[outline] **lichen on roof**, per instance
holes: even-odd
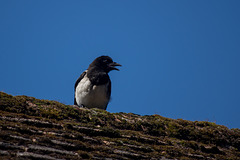
[[[112,159],[238,159],[240,156],[240,129],[228,129],[227,127],[210,122],[202,121],[190,121],[179,119],[175,120],[157,115],[142,116],[131,113],[111,113],[104,110],[81,108],[69,105],[65,105],[56,101],[42,100],[26,96],[15,96],[9,95],[0,91],[0,155],[1,159],[95,159],[103,159],[107,158]]]

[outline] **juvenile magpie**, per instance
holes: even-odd
[[[98,108],[106,110],[108,104],[110,99],[111,93],[111,82],[110,78],[108,74],[111,70],[120,70],[115,66],[121,66],[121,65],[115,62],[108,56],[101,56],[97,58],[89,65],[88,69],[83,72],[77,80],[75,84],[74,105],[77,105],[81,107],[94,108]]]

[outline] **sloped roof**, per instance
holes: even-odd
[[[156,159],[238,159],[240,156],[240,129],[228,129],[227,127],[204,121],[197,121],[193,122],[180,119],[176,120],[163,117],[159,115],[143,116],[130,113],[110,113],[104,110],[80,108],[63,104],[55,101],[41,100],[32,97],[22,96],[12,96],[0,91],[0,155],[1,159],[47,159],[51,160],[62,159]]]

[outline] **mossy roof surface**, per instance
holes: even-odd
[[[65,105],[56,101],[42,100],[26,96],[15,96],[9,95],[0,91],[0,155],[1,159],[107,159],[105,158],[114,159],[239,159],[240,155],[240,129],[228,129],[227,127],[210,122],[202,121],[196,121],[194,122],[180,119],[176,120],[163,117],[159,115],[142,116],[131,113],[110,113],[105,110],[81,108],[69,105]]]

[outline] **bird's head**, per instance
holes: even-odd
[[[90,67],[95,67],[95,66],[100,68],[106,72],[108,73],[109,72],[112,70],[118,70],[119,72],[119,69],[115,67],[117,66],[121,66],[121,65],[115,62],[113,62],[112,58],[108,56],[101,56],[97,58],[90,64],[89,68]]]

